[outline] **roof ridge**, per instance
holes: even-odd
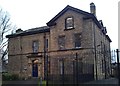
[[[40,27],[36,27],[25,30],[25,31],[35,29],[47,27],[49,26],[42,26]]]
[[[66,6],[79,10],[85,12],[89,14],[91,14],[91,13],[80,9],[72,6],[70,5],[65,6],[68,7]]]
[[[82,10],[69,5],[68,5],[54,17],[48,22],[46,23],[48,27],[49,26],[54,25],[53,22],[55,21],[64,13],[69,9],[70,10],[72,10],[85,15],[93,17],[94,15],[88,12]]]

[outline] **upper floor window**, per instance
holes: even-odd
[[[79,33],[75,34],[74,33],[74,38],[75,48],[80,48],[81,46],[81,34]]]
[[[60,50],[66,49],[65,48],[65,36],[59,36],[58,39],[58,45]]]
[[[73,29],[74,27],[74,22],[73,17],[67,17],[65,20],[65,29]]]
[[[39,44],[38,40],[34,40],[36,41],[33,41],[32,45],[33,53],[37,53],[39,49]]]

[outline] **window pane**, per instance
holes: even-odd
[[[64,70],[63,71],[64,64],[63,60],[59,60],[59,67],[60,71],[59,69],[61,76],[63,74]]]
[[[39,46],[39,45],[38,41],[33,41],[33,51],[34,53],[38,52]]]
[[[59,36],[58,39],[58,45],[60,50],[65,49],[65,36]]]
[[[75,48],[80,48],[81,46],[81,34],[75,34],[74,37],[75,35],[74,39],[75,37]]]
[[[66,29],[70,29],[73,28],[74,24],[73,19],[72,17],[68,17],[66,20],[66,24],[64,25],[66,25]]]

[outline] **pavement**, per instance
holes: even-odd
[[[93,84],[97,86],[100,85],[100,86],[103,85],[109,86],[107,85],[115,86],[119,86],[118,83],[118,79],[116,78],[108,78],[110,79],[105,79],[101,80],[91,81],[84,84]]]
[[[119,86],[118,83],[118,79],[116,78],[108,78],[110,79],[106,79],[93,81],[88,82],[81,85],[78,86],[90,86],[88,85],[95,86]],[[18,81],[3,81],[4,84],[1,86],[40,86],[40,80],[39,82],[37,78],[37,80],[32,79],[34,80],[30,80]]]
[[[2,82],[2,86],[39,86],[38,83],[39,85],[39,81],[37,80],[23,80],[21,81],[4,81]]]

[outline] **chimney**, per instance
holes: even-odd
[[[20,28],[16,30],[16,33],[21,33],[23,30]]]
[[[90,3],[90,11],[95,17],[96,15],[96,7],[94,3],[92,3],[94,2]]]

